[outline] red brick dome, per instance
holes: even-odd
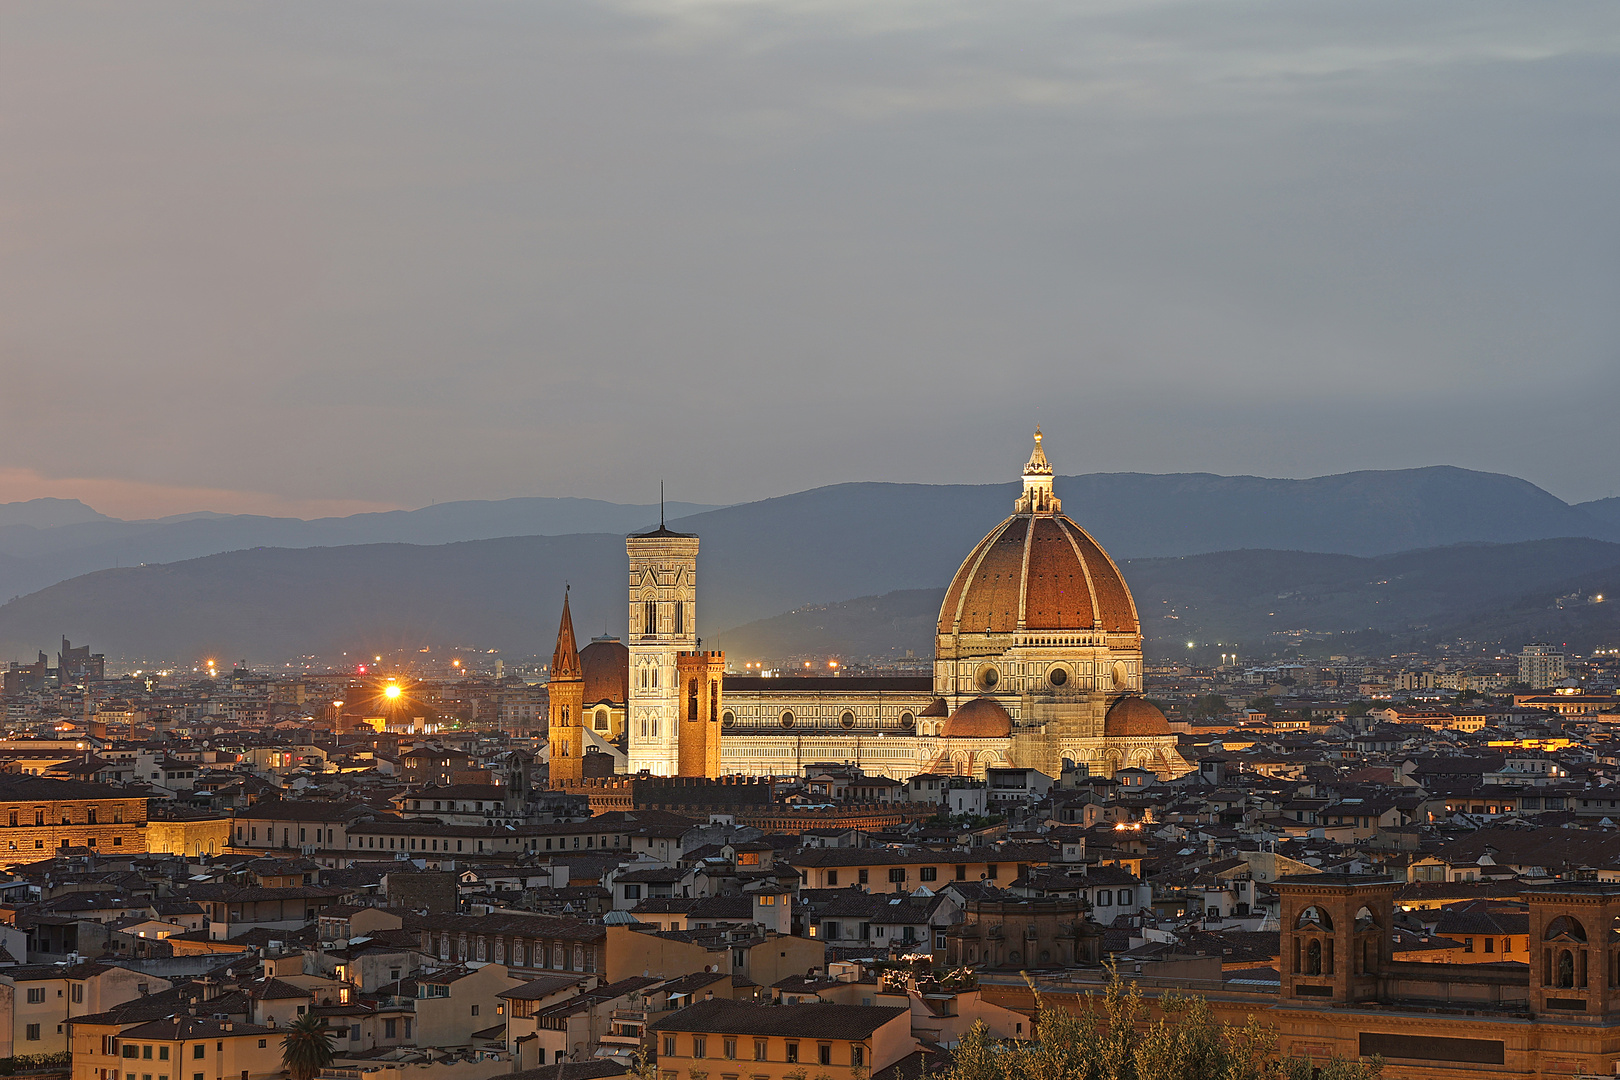
[[[628,648],[624,643],[616,639],[597,639],[578,652],[583,678],[583,702],[588,705],[605,701],[621,705],[627,701],[629,680]]]
[[[949,716],[942,728],[941,735],[948,738],[1005,738],[1011,735],[1012,720],[1009,713],[994,699],[986,697],[977,697],[965,703]]]
[[[1116,565],[1088,533],[1062,514],[1016,514],[999,524],[971,553],[958,570],[947,591],[938,622],[938,634],[1010,634],[1019,631],[1091,631],[1140,634],[1140,627],[1133,599]]]
[[[1104,737],[1131,737],[1171,735],[1171,730],[1162,712],[1143,697],[1128,696],[1118,699],[1105,714]]]

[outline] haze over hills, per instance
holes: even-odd
[[[0,505],[0,597],[19,596],[87,572],[113,567],[172,562],[227,551],[266,546],[293,548],[378,543],[440,544],[508,536],[627,532],[655,525],[660,517],[658,504],[631,505],[576,498],[516,498],[504,500],[447,502],[412,511],[381,512],[311,520],[203,513],[146,521],[125,521],[107,517],[75,500],[42,499]],[[714,509],[707,504],[669,503],[666,512],[675,517]]]
[[[1570,538],[1505,545],[1458,545],[1370,558],[1289,551],[1241,550],[1175,558],[1128,560],[1121,567],[1135,595],[1150,657],[1171,658],[1184,654],[1187,642],[1228,644],[1256,657],[1311,642],[1329,651],[1354,652],[1349,638],[1375,649],[1464,640],[1514,649],[1531,640],[1566,642],[1579,651],[1620,644],[1620,605],[1607,600],[1620,595],[1620,544]],[[713,639],[718,647],[743,654],[776,657],[844,652],[852,655],[931,656],[935,627],[945,588],[899,591],[826,605],[814,605],[731,629]]]
[[[0,608],[0,657],[26,657],[65,634],[113,655],[183,658],[204,650],[268,660],[335,649],[479,642],[516,651],[547,651],[563,582],[571,580],[582,629],[623,632],[623,533],[651,524],[657,508],[558,498],[445,504],[420,510],[314,521],[209,515],[159,522],[116,522],[70,501],[0,506],[0,584],[15,593],[47,585]],[[1295,480],[1189,475],[1098,474],[1057,478],[1064,509],[1097,537],[1118,561],[1278,548],[1362,558],[1471,542],[1514,543],[1560,537],[1620,540],[1620,526],[1516,478],[1437,467]],[[712,634],[812,605],[942,587],[974,544],[1011,510],[1017,484],[932,486],[856,482],[721,509],[673,504],[669,525],[701,536],[699,624]],[[1508,583],[1530,571],[1535,582],[1603,569],[1554,546],[1526,549],[1532,567],[1505,572]],[[1273,579],[1288,559],[1273,569],[1229,583],[1262,598],[1293,588]],[[1134,561],[1126,574],[1140,597],[1156,571]],[[494,544],[505,531],[581,530]],[[1483,595],[1508,599],[1522,594],[1482,580]],[[1329,603],[1325,613],[1349,619],[1358,608]],[[72,577],[97,562],[125,570]],[[900,626],[919,617],[908,610],[883,614]],[[1179,602],[1197,604],[1196,583],[1190,581]],[[1240,553],[1218,564],[1235,575]],[[1250,613],[1242,633],[1262,632]],[[1437,614],[1419,612],[1411,618],[1434,624]],[[25,522],[75,517],[56,526]]]
[[[470,645],[521,655],[545,655],[552,647],[564,583],[571,583],[575,624],[583,640],[605,630],[622,635],[625,617],[623,547],[618,534],[495,539],[436,546],[360,545],[336,548],[247,550],[167,565],[103,571],[62,583],[0,608],[0,649],[16,657],[52,643],[32,628],[45,626],[115,657],[179,660],[209,655],[269,662],[311,654]],[[1175,558],[1131,560],[1122,567],[1137,599],[1151,656],[1184,655],[1186,640],[1227,642],[1256,658],[1300,642],[1290,631],[1309,631],[1317,643],[1352,634],[1334,652],[1460,639],[1515,648],[1529,639],[1567,642],[1578,650],[1620,643],[1620,603],[1590,603],[1594,594],[1620,595],[1620,544],[1576,539],[1501,545],[1460,545],[1371,558],[1317,553],[1244,550]],[[705,643],[747,658],[836,653],[848,656],[928,656],[944,585],[799,608],[791,613],[737,623],[731,611],[698,602]],[[703,589],[746,594],[746,584],[722,565],[700,566]]]
[[[1604,523],[1620,527],[1620,497],[1613,497],[1584,503],[1576,504],[1575,508],[1581,511],[1594,519]]]

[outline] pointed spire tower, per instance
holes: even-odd
[[[582,679],[582,671],[577,648],[577,640],[572,622],[569,598],[569,589],[565,586],[565,599],[550,671],[550,679],[554,682],[560,679]]]
[[[584,684],[567,589],[548,683],[548,731],[550,766],[550,783],[553,788],[567,787],[583,778],[584,732],[582,722]]]
[[[1023,491],[1015,506],[1015,513],[1021,515],[1057,515],[1061,510],[1061,504],[1053,492],[1054,471],[1044,452],[1042,432],[1037,425],[1034,435],[1034,450],[1023,471]]]

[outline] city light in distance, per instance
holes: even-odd
[[[401,696],[402,690],[400,686],[395,683],[390,682],[384,689],[384,696],[390,700],[397,699]]]

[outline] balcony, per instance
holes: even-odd
[[[605,1046],[639,1047],[642,1041],[649,1016],[645,1010],[620,1009],[610,1012],[610,1032],[601,1036],[599,1042]]]

